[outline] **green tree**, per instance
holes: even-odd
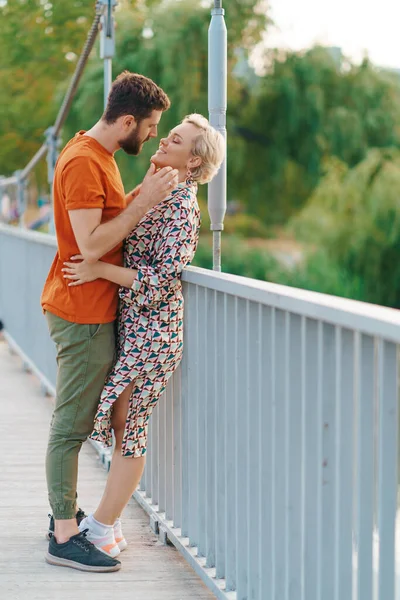
[[[336,269],[343,273],[353,282],[358,282],[363,291],[362,299],[369,302],[400,308],[400,206],[398,200],[398,191],[400,184],[400,151],[396,149],[374,149],[369,151],[365,159],[353,168],[349,168],[338,161],[330,161],[326,166],[326,173],[303,210],[292,220],[291,227],[297,237],[313,248],[313,254],[324,252]]]
[[[231,160],[234,174],[234,187],[239,197],[246,198],[249,209],[268,222],[283,222],[302,206],[320,180],[324,161],[333,155],[352,167],[365,157],[369,148],[399,146],[400,102],[399,79],[377,70],[367,60],[360,66],[355,66],[343,59],[339,62],[325,49],[317,47],[305,53],[289,53],[284,59],[278,54],[272,57],[271,67],[254,92],[244,91],[242,105],[237,108],[234,145],[235,153]]]
[[[56,114],[58,108],[52,101],[56,84],[69,77],[75,67],[74,58],[80,52],[91,21],[94,15],[94,4],[79,0],[72,2],[57,0],[57,2],[33,0],[8,0],[6,4],[0,2],[0,157],[1,173],[7,175],[16,169],[24,166],[32,155],[44,141],[44,130],[50,125]]]

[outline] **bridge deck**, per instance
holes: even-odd
[[[0,556],[0,598],[12,600],[38,600],[79,598],[85,600],[118,596],[130,600],[205,600],[215,598],[174,548],[162,546],[150,530],[147,516],[133,500],[124,514],[124,531],[130,545],[121,556],[122,568],[119,572],[107,574],[91,574],[48,565],[44,560],[46,545],[44,535],[48,522],[48,508],[44,469],[44,458],[49,422],[52,408],[50,400],[42,395],[36,378],[22,371],[20,359],[10,354],[5,343],[0,341],[0,405],[1,409],[0,464],[0,518],[3,550]],[[93,510],[105,484],[106,474],[93,449],[86,443],[81,451],[79,489],[80,505],[87,511]]]

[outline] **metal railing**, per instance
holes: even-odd
[[[197,570],[218,598],[268,600],[390,600],[399,599],[400,533],[397,506],[398,476],[398,346],[400,342],[400,315],[394,310],[200,269],[188,269],[184,274],[185,312],[185,348],[183,361],[152,417],[146,472],[136,497],[150,514],[156,531],[171,540]],[[8,339],[49,390],[54,387],[56,374],[55,353],[39,306],[40,293],[55,251],[55,240],[49,236],[0,226],[0,314]]]

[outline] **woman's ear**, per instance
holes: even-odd
[[[189,169],[195,168],[201,165],[202,161],[201,157],[192,157],[189,159],[188,168],[191,168]]]

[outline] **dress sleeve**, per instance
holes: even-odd
[[[77,156],[67,163],[63,170],[61,177],[61,181],[66,210],[71,210],[89,208],[104,208],[105,200],[105,192],[99,165],[89,157],[83,156]]]
[[[160,241],[155,243],[156,257],[151,265],[139,266],[137,275],[131,288],[120,288],[120,298],[128,303],[132,302],[136,305],[141,307],[156,308],[158,304],[166,298],[170,292],[179,282],[179,276],[182,271],[192,260],[197,247],[200,223],[200,219],[197,204],[189,201],[185,198],[176,203],[161,232]]]

